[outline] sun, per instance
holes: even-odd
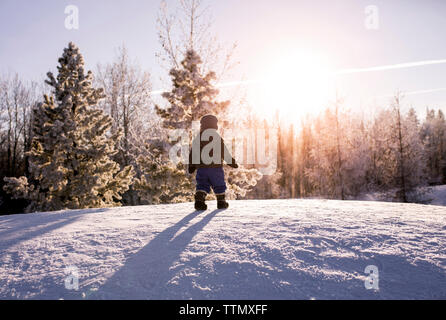
[[[333,71],[327,58],[317,53],[300,50],[296,50],[287,54],[281,54],[271,59],[272,63],[265,71],[265,75],[256,90],[256,99],[269,114],[279,111],[281,117],[294,123],[300,122],[300,118],[308,113],[313,114],[324,109],[335,94],[334,75]]]

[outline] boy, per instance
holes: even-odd
[[[207,210],[207,206],[205,202],[206,197],[212,188],[217,198],[217,209],[226,209],[229,205],[225,200],[226,185],[224,177],[223,161],[233,168],[239,168],[235,160],[234,160],[221,137],[218,133],[218,119],[212,115],[206,115],[201,120],[200,134],[194,138],[189,156],[189,163],[188,170],[190,174],[193,174],[197,168],[196,180],[195,209],[199,211]]]

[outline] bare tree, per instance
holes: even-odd
[[[398,162],[401,196],[403,202],[407,202],[406,176],[405,169],[405,147],[403,143],[403,135],[402,131],[403,131],[402,127],[401,106],[400,101],[402,97],[399,93],[394,97],[394,101],[392,105],[393,110],[395,114],[395,137],[397,142]]]
[[[36,104],[37,98],[36,92],[37,87],[35,83],[26,83],[21,80],[17,74],[5,77],[1,82],[0,87],[0,145],[6,153],[6,158],[3,165],[6,175],[13,176],[24,173],[18,171],[22,170],[27,171],[26,157],[25,152],[29,150],[30,146],[30,137],[31,109]]]
[[[153,119],[154,115],[150,95],[151,88],[150,75],[148,72],[142,72],[139,66],[129,61],[128,53],[125,47],[118,48],[118,54],[114,62],[104,65],[98,65],[97,80],[104,89],[106,96],[101,105],[109,114],[113,120],[112,132],[120,130],[124,133],[119,144],[120,161],[122,165],[134,164],[134,158],[138,152],[138,148],[143,144],[146,131],[152,129]]]
[[[335,115],[334,113],[335,118],[336,130],[335,128],[336,144],[337,170],[338,181],[342,200],[345,200],[344,179],[343,174],[343,167],[344,163],[341,148],[341,144],[342,134],[340,124],[340,118],[339,109],[343,102],[343,100],[337,96],[334,106],[335,108]]]
[[[165,68],[169,70],[172,67],[178,68],[185,53],[189,50],[194,50],[201,57],[202,63],[200,67],[202,73],[206,73],[211,70],[215,71],[218,81],[230,70],[238,63],[233,60],[233,55],[237,45],[225,46],[218,42],[216,36],[211,33],[212,27],[213,19],[209,11],[209,7],[205,7],[202,0],[178,0],[179,6],[173,14],[169,9],[166,1],[162,1],[157,21],[159,40],[163,50],[157,54]]]
[[[396,180],[396,184],[399,189],[398,195],[401,201],[406,202],[410,201],[409,197],[411,192],[418,186],[422,185],[427,181],[426,170],[426,154],[421,139],[420,128],[418,119],[414,110],[410,109],[407,114],[402,114],[402,107],[401,103],[403,96],[398,92],[394,98],[391,106],[391,110],[393,114],[391,130],[391,142],[393,142],[391,148],[395,154],[396,166],[395,174]]]
[[[98,75],[96,80],[100,86],[104,88],[106,98],[99,105],[113,118],[112,132],[121,131],[123,134],[117,145],[118,153],[115,160],[123,167],[131,164],[139,173],[137,162],[137,158],[141,153],[147,139],[151,136],[155,134],[158,128],[156,115],[154,112],[150,95],[151,89],[150,73],[141,71],[140,67],[135,63],[130,61],[127,51],[125,47],[119,47],[117,56],[113,62],[105,65],[98,65],[97,70]],[[124,199],[133,205],[137,204],[136,196],[131,187]]]

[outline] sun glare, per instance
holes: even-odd
[[[265,73],[265,77],[256,90],[257,100],[260,100],[263,108],[270,115],[278,110],[280,115],[291,122],[299,122],[301,117],[308,113],[313,113],[318,112],[325,108],[334,95],[335,90],[333,70],[325,57],[313,53],[309,53],[301,51],[297,51],[289,54],[281,55],[270,61],[274,61]]]

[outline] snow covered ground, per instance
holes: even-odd
[[[439,205],[446,206],[446,185],[442,185],[440,186],[436,186],[431,188],[431,194],[430,192],[427,196],[428,198],[428,202],[433,205]]]
[[[420,187],[415,190],[416,191],[408,194],[409,202],[428,204],[446,206],[446,185],[437,185],[439,186]],[[373,201],[398,202],[400,201],[397,195],[398,189],[394,189],[383,192],[376,192],[366,193],[359,196],[354,200]]]
[[[53,212],[0,217],[0,299],[446,299],[446,208],[438,206],[376,202],[307,200],[272,200],[268,201],[235,201],[227,211],[214,210],[215,202],[209,202],[210,209],[203,213],[196,213],[189,204]],[[366,266],[376,266],[379,273],[378,289],[365,289]],[[79,277],[79,290],[69,290],[75,286],[76,272]]]

